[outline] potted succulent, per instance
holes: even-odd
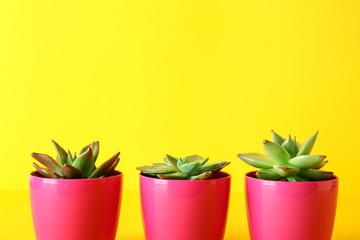
[[[30,174],[30,193],[33,222],[37,240],[114,240],[116,235],[119,215],[122,190],[122,180],[123,176],[121,172],[114,170],[119,162],[119,152],[117,153],[98,167],[94,166],[99,153],[99,142],[95,142],[84,147],[77,156],[65,151],[60,145],[53,141],[57,154],[56,160],[45,154],[32,153],[31,156],[44,166],[33,163],[36,170]]]
[[[222,161],[206,164],[209,158],[204,159],[198,155],[194,155],[182,158],[175,158],[167,154],[163,163],[155,163],[151,166],[138,167],[137,169],[141,171],[140,176],[140,185],[142,212],[145,234],[147,240],[197,240],[201,239],[212,240],[219,240],[223,239],[226,225],[230,187],[230,174],[219,171],[230,163]]]
[[[249,153],[239,154],[238,157],[245,162],[255,167],[261,169],[255,172],[250,172],[245,175],[246,195],[247,209],[249,229],[252,240],[331,240],[335,216],[337,200],[338,184],[338,179],[332,172],[319,170],[327,163],[325,155],[309,155],[312,149],[318,134],[317,132],[302,144],[299,144],[296,139],[289,136],[286,140],[272,130],[272,141],[264,140],[263,147],[266,155],[257,153]]]

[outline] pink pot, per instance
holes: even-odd
[[[248,221],[251,238],[253,240],[330,240],[332,235],[336,209],[338,188],[338,178],[324,181],[306,182],[290,182],[263,180],[254,178],[255,172],[251,172],[245,175],[246,187],[246,194]]]
[[[230,182],[231,176],[224,172],[217,172],[209,180],[170,180],[153,178],[140,175],[140,184],[142,211],[145,234],[147,240],[222,240],[224,235],[226,225],[230,188]]]
[[[40,177],[39,172],[33,172],[30,176],[30,195],[33,221],[37,240],[111,240],[115,239],[118,223],[121,199],[123,173],[114,170],[112,176],[104,178],[86,179],[53,179]]]

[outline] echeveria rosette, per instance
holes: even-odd
[[[208,164],[205,163],[210,159],[208,158],[204,158],[198,155],[193,155],[182,158],[176,158],[169,155],[166,155],[164,159],[164,163],[154,163],[153,166],[146,166],[138,167],[137,170],[141,171],[145,176],[158,177],[156,178],[165,179],[192,180],[205,180],[209,178],[212,174],[219,171],[229,164],[231,162],[220,161]]]
[[[82,148],[79,153],[79,156],[76,156],[76,152],[73,157],[70,151],[66,152],[59,144],[54,141],[52,141],[54,145],[57,155],[55,160],[51,157],[49,155],[36,153],[31,153],[31,156],[44,166],[33,163],[33,165],[42,177],[49,178],[64,178],[68,179],[91,178],[96,178],[105,177],[109,176],[119,163],[119,156],[120,152],[117,153],[98,167],[98,168],[94,165],[98,157],[99,151],[99,142],[97,141],[90,144]]]
[[[266,154],[254,153],[250,153],[238,154],[238,157],[246,163],[257,168],[262,168],[256,172],[256,177],[261,179],[270,180],[276,180],[296,182],[319,181],[329,179],[333,177],[333,172],[319,170],[328,162],[325,160],[326,156],[322,155],[309,155],[313,147],[318,134],[317,132],[302,144],[297,143],[295,136],[292,140],[290,134],[286,140],[272,130],[272,141],[266,140],[263,141],[263,147]]]

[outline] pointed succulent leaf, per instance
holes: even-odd
[[[178,171],[172,167],[169,166],[164,164],[164,165],[145,166],[139,167],[136,169],[146,174],[150,174],[167,173],[173,173]]]
[[[178,159],[171,156],[167,154],[166,153],[164,161],[167,165],[172,167],[176,169],[178,168],[177,166],[177,162],[182,160],[180,159]]]
[[[120,160],[120,158],[117,158],[117,159],[107,170],[104,174],[106,176],[108,176],[114,171],[118,164]]]
[[[206,158],[201,161],[200,160],[200,165],[204,165],[209,159],[209,157]]]
[[[284,141],[284,138],[277,134],[275,131],[271,130],[272,136],[272,141],[280,145],[282,145]]]
[[[286,164],[291,158],[290,154],[280,145],[276,143],[266,140],[264,140],[263,143],[263,147],[265,152],[274,163],[281,164]]]
[[[287,139],[283,142],[282,147],[289,153],[291,157],[295,157],[298,152],[298,148],[297,146],[293,141],[290,136],[290,134]]]
[[[177,161],[177,168],[180,169],[182,165],[186,164],[180,159]]]
[[[307,155],[310,154],[311,151],[313,147],[317,137],[318,133],[318,130],[316,133],[307,140],[305,141],[297,154],[297,156],[303,155]]]
[[[89,147],[87,148],[89,149],[77,157],[77,159],[73,162],[72,166],[78,169],[82,172],[84,176],[87,176],[88,173],[94,164],[93,163],[93,153],[91,148]]]
[[[312,168],[313,169],[319,170],[320,169],[326,165],[328,161],[323,161],[321,162],[317,165]]]
[[[157,175],[159,177],[157,178],[164,179],[185,179],[189,176],[185,173],[180,172],[177,172],[173,173],[161,173]]]
[[[321,155],[302,155],[291,159],[289,162],[290,165],[303,169],[310,169],[315,167],[319,165],[326,157],[327,156]]]
[[[278,180],[282,178],[282,177],[275,172],[274,169],[261,169],[256,172],[256,177],[260,179],[269,180]]]
[[[37,171],[38,171],[40,175],[46,178],[55,178],[53,174],[49,169],[45,168],[44,168],[40,166],[35,163],[33,163],[33,165]]]
[[[71,165],[72,165],[73,161],[73,158],[71,154],[70,150],[68,150],[67,159],[67,163]]]
[[[60,175],[61,175],[61,167],[54,159],[49,156],[45,154],[33,153],[31,153],[31,156],[46,167],[51,171]]]
[[[84,173],[83,175],[82,171],[77,168],[74,167],[69,164],[64,164],[61,169],[62,175],[63,173],[64,178],[69,179],[75,179],[84,178]]]
[[[191,176],[190,175],[189,180],[205,180],[209,178],[212,174],[212,172],[210,171],[206,172],[205,172],[195,176]]]
[[[272,162],[268,156],[263,154],[257,153],[245,153],[243,154],[238,154],[237,156],[246,163],[254,167],[259,168],[269,169],[272,168],[274,163]]]
[[[299,142],[298,143],[295,136],[293,140],[294,142],[297,147],[298,150],[298,152],[301,145]]]
[[[75,151],[72,162],[74,162],[77,157],[76,154],[76,153]]]
[[[203,172],[210,171],[214,172],[212,173],[219,171],[223,168],[229,164],[230,164],[230,162],[220,161],[212,163],[203,165],[198,167],[195,172],[192,173],[195,175],[197,175]]]
[[[58,156],[62,164],[62,165],[66,163],[67,163],[67,154],[65,150],[57,143],[53,140],[52,141],[53,143]]]
[[[118,152],[108,160],[106,161],[97,168],[88,178],[97,178],[102,176],[114,163],[118,158],[120,154],[120,152]]]
[[[95,163],[98,157],[99,151],[99,141],[95,141],[97,142],[93,142],[90,146],[92,149],[93,150],[94,162]]]
[[[188,163],[197,162],[201,162],[202,159],[203,161],[203,157],[202,157],[198,155],[190,155],[192,156],[188,156],[183,159],[184,161],[185,159]]]
[[[273,168],[276,173],[282,177],[287,177],[295,175],[300,171],[300,169],[295,167],[289,166],[274,165],[274,167]]]
[[[79,155],[79,156],[85,152],[86,151],[87,151],[91,144],[89,144],[87,145],[80,150]]]
[[[314,181],[318,181],[325,180],[329,179],[333,177],[333,172],[317,170],[302,170],[302,171],[298,173],[298,175],[304,178]]]
[[[56,155],[55,161],[61,166],[62,166],[62,163],[58,155]]]
[[[309,180],[298,175],[294,175],[294,176],[287,177],[288,181],[291,182],[309,182]]]
[[[92,165],[92,166],[88,173],[85,177],[87,178],[97,169],[95,165]]]
[[[184,164],[180,167],[180,171],[187,174],[191,174],[191,172],[195,169],[201,165],[197,162],[190,162],[192,163]]]

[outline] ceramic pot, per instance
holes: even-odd
[[[116,235],[121,203],[123,174],[115,170],[111,176],[105,178],[83,179],[53,179],[41,177],[38,172],[33,172],[30,176],[30,193],[32,214],[34,227],[37,240],[114,240]]]
[[[249,229],[252,240],[330,240],[332,235],[333,228],[337,203],[338,185],[338,178],[336,177],[330,180],[306,182],[291,182],[264,180],[255,178],[255,172],[251,172],[245,175],[247,209]]]
[[[144,229],[147,240],[198,240],[202,239],[211,240],[222,240],[224,236],[227,218],[231,176],[224,172],[219,172],[212,175],[211,179],[205,180],[171,180],[148,177],[140,174],[140,186],[142,210]]]

